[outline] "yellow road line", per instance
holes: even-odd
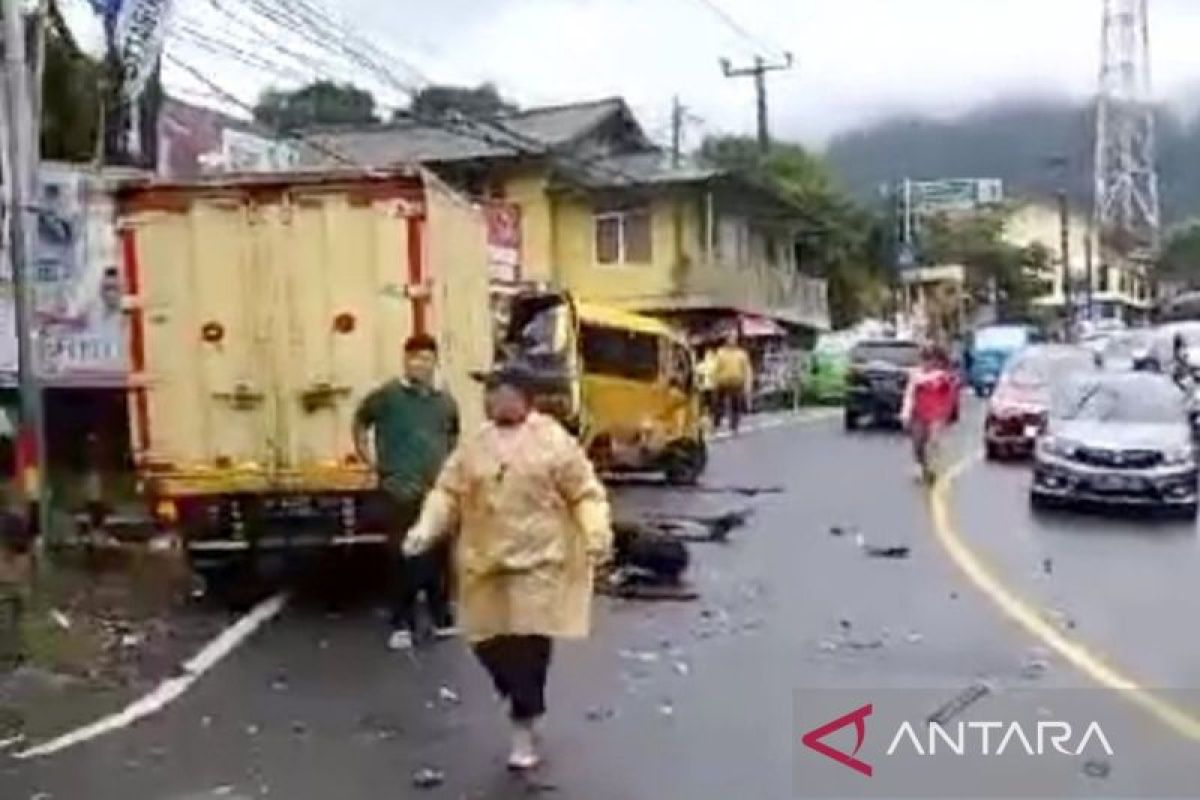
[[[979,461],[979,455],[961,460],[949,469],[929,492],[929,502],[935,534],[943,548],[961,571],[981,592],[1009,618],[1098,684],[1119,693],[1182,736],[1200,741],[1200,719],[1146,689],[1136,681],[1091,652],[1081,643],[1064,634],[1041,616],[1035,607],[1022,599],[1012,591],[968,544],[955,527],[949,508],[950,491],[957,479],[970,467]]]

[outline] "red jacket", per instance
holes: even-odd
[[[904,417],[909,420],[925,423],[945,423],[951,418],[959,388],[956,376],[949,370],[920,367],[913,371],[907,384],[904,408]]]

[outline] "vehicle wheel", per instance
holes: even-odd
[[[1058,505],[1057,501],[1053,498],[1047,496],[1037,492],[1030,492],[1030,505],[1033,510],[1039,512],[1051,510],[1055,509]]]
[[[691,486],[697,483],[707,466],[708,456],[706,444],[701,440],[682,442],[672,445],[666,461],[665,476],[668,483],[677,486]]]
[[[1173,509],[1172,508],[1171,515],[1172,518],[1181,522],[1194,522],[1200,512],[1200,507],[1196,504],[1191,504]]]
[[[844,413],[844,429],[847,431],[854,431],[858,429],[859,425],[859,418],[857,414],[847,408]]]
[[[999,461],[1002,457],[1001,447],[991,442],[987,442],[985,445],[985,459],[988,461]]]

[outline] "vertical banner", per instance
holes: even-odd
[[[116,15],[115,42],[120,59],[123,97],[128,101],[136,101],[141,95],[155,69],[165,37],[172,0],[121,0]]]

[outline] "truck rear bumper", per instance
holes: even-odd
[[[257,538],[252,542],[244,540],[207,539],[187,542],[186,547],[188,551],[196,553],[222,553],[273,550],[318,549],[386,545],[389,537],[384,534],[357,534],[326,537],[317,535],[303,536],[269,536]]]

